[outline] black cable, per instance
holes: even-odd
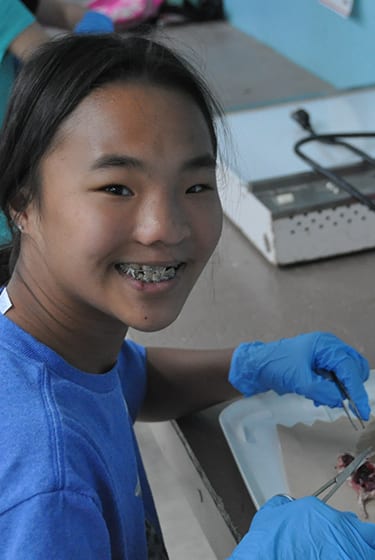
[[[333,183],[347,192],[362,203],[366,205],[370,210],[375,210],[375,203],[368,196],[364,194],[351,184],[342,177],[328,169],[320,165],[315,161],[310,158],[305,154],[301,152],[298,146],[295,146],[295,151],[299,156],[302,159],[310,165],[314,170],[322,175]],[[311,139],[305,139],[305,142]]]
[[[310,142],[316,141],[327,144],[343,147],[360,157],[364,161],[375,167],[375,159],[365,152],[352,144],[341,140],[343,138],[371,138],[375,137],[375,132],[361,132],[339,133],[317,134],[311,124],[309,114],[303,109],[299,109],[290,115],[302,128],[310,133],[308,136],[296,142],[294,146],[295,153],[303,160],[311,166],[313,170],[320,174],[345,191],[365,205],[371,210],[375,211],[375,202],[369,197],[360,191],[338,174],[324,167],[301,151],[301,147]]]
[[[291,116],[303,129],[309,132],[311,133],[309,134],[315,135],[315,131],[312,127],[309,114],[306,110],[302,109],[298,109],[292,113]]]
[[[291,116],[303,129],[308,131],[310,134],[308,141],[315,139],[323,143],[336,144],[334,145],[345,147],[369,163],[375,166],[375,160],[365,152],[346,142],[336,140],[340,137],[362,137],[368,134],[368,133],[344,133],[334,134],[336,133],[320,134],[316,133],[311,124],[310,117],[307,111],[303,109],[298,109],[291,114]],[[369,134],[373,137],[373,133],[369,133]]]
[[[338,140],[340,138],[371,138],[375,137],[375,132],[365,132],[361,133],[342,133],[314,134],[308,137],[303,138],[295,143],[295,148],[299,149],[302,145],[314,141],[318,141],[327,143],[328,140],[331,145],[341,146],[346,148],[360,157],[365,161],[375,166],[375,159],[366,152],[357,147],[352,144]],[[300,155],[299,151],[297,155]]]

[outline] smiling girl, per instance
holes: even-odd
[[[341,396],[333,383],[314,374],[314,367],[334,370],[348,389],[365,419],[370,413],[363,382],[368,376],[368,363],[357,352],[330,334],[314,333],[270,343],[245,343],[234,349],[198,351],[141,347],[126,338],[128,327],[151,332],[173,323],[218,242],[223,219],[216,181],[217,140],[214,120],[221,110],[193,68],[167,48],[143,37],[123,38],[112,36],[68,36],[45,46],[24,65],[16,83],[0,140],[0,202],[13,234],[13,245],[4,249],[3,288],[0,297],[0,455],[0,559],[126,559],[167,558],[161,532],[133,430],[135,419],[162,420],[179,416],[243,394],[248,396],[274,388],[278,393],[297,392],[328,406],[341,406]],[[264,558],[265,542],[254,530],[233,554],[251,553],[251,558]],[[284,532],[294,536],[293,506],[284,506]],[[304,508],[313,519],[317,499]],[[331,540],[340,532],[332,527]],[[270,543],[276,538],[268,528]],[[356,539],[364,547],[361,534]]]

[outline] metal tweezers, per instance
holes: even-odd
[[[312,495],[318,498],[325,503],[329,500],[332,496],[342,485],[367,459],[373,453],[373,449],[370,447],[364,451],[357,456],[346,468],[334,477],[327,482]],[[319,495],[332,486],[332,488],[322,497]]]
[[[342,405],[346,415],[352,426],[355,430],[359,430],[357,426],[353,420],[350,414],[350,409],[351,409],[362,429],[365,429],[365,425],[362,419],[358,409],[355,403],[352,399],[344,384],[342,382],[333,371],[322,370],[317,370],[317,374],[334,382],[338,388],[343,398]],[[348,406],[345,401],[348,401],[349,407]]]

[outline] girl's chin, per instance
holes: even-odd
[[[157,332],[164,329],[168,327],[175,321],[176,317],[172,319],[167,321],[163,321],[157,320],[153,321],[148,317],[144,317],[144,319],[142,322],[140,321],[135,324],[128,326],[131,328],[141,332],[150,333]]]
[[[135,320],[127,322],[128,327],[136,330],[142,332],[148,332],[150,333],[159,331],[164,329],[170,326],[177,318],[181,312],[182,306],[174,313],[169,314],[166,316],[161,314],[149,313],[145,312],[142,317],[139,317]]]

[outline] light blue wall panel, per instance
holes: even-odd
[[[355,0],[353,14],[347,19],[341,17],[320,4],[318,0],[225,0],[225,6],[229,21],[236,27],[271,47],[301,66],[338,88],[358,87],[375,83],[375,0]]]

